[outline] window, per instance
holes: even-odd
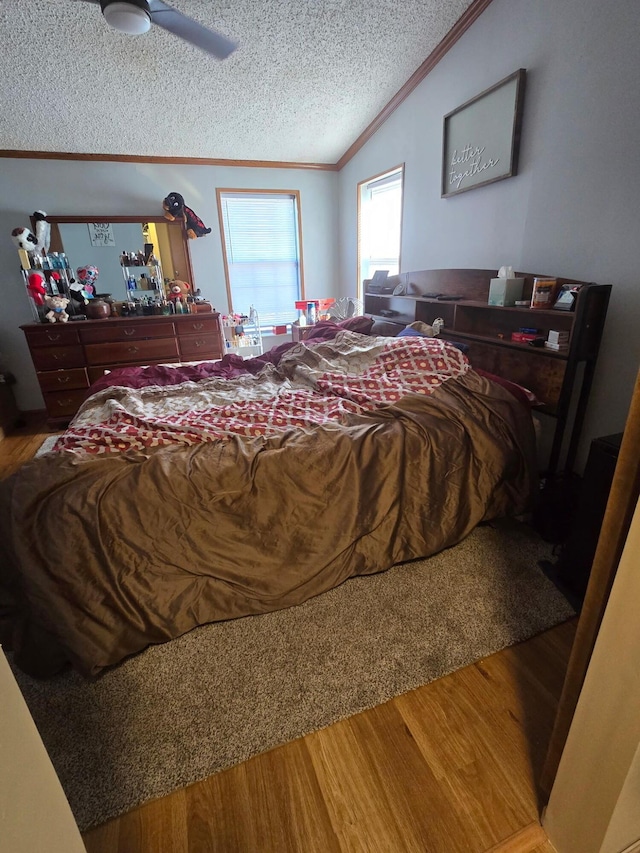
[[[298,191],[272,191],[266,192],[227,190],[217,190],[230,312],[249,314],[250,305],[255,307],[262,326],[290,323],[297,318],[295,302],[304,298],[301,257],[301,241],[299,195]]]
[[[404,167],[402,166],[381,175],[376,176],[358,184],[358,272],[357,293],[362,299],[362,282],[372,277],[375,270],[388,270],[389,275],[397,274],[400,270],[400,257],[403,183]]]

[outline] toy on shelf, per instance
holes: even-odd
[[[29,274],[28,279],[27,289],[36,306],[40,307],[44,305],[44,299],[47,293],[46,285],[43,276],[38,273],[34,272]]]
[[[76,269],[76,279],[89,299],[95,295],[96,291],[96,282],[99,275],[99,269],[93,265],[85,265]]]
[[[195,213],[192,209],[186,206],[182,195],[176,192],[171,192],[163,201],[164,217],[170,221],[181,220],[185,223],[187,234],[190,239],[195,239],[210,233],[212,229],[206,227],[203,222]]]
[[[65,311],[70,301],[68,298],[60,296],[52,296],[46,295],[44,299],[45,306],[49,309],[45,316],[50,323],[61,322],[66,323],[69,319],[69,314]]]
[[[35,235],[37,240],[37,244],[40,248],[36,250],[41,253],[48,254],[50,246],[51,230],[51,225],[46,219],[47,213],[41,210],[37,210],[33,213],[32,217],[35,222]]]

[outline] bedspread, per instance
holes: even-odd
[[[474,372],[460,351],[441,341],[419,338],[372,338],[343,331],[332,342],[294,347],[254,376],[212,378],[165,387],[105,389],[86,401],[56,451],[33,460],[0,485],[0,640],[16,650],[18,663],[35,674],[45,674],[67,660],[89,676],[154,643],[165,641],[207,622],[261,613],[297,604],[354,576],[377,572],[403,561],[426,556],[459,541],[481,520],[526,510],[535,486],[534,441],[530,413],[507,391]]]

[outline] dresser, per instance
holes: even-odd
[[[122,367],[221,359],[223,352],[223,334],[219,312],[207,314],[123,317],[50,324],[28,324],[21,327],[24,331],[45,403],[49,427],[58,428],[65,426],[72,418],[85,398],[89,386],[107,371]]]

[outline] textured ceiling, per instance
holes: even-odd
[[[240,47],[221,63],[156,26],[143,36],[128,36],[108,28],[97,5],[79,0],[0,0],[0,83],[3,119],[0,125],[0,149],[327,163],[335,163],[422,63],[471,4],[471,0],[174,0],[173,7],[236,40]]]

